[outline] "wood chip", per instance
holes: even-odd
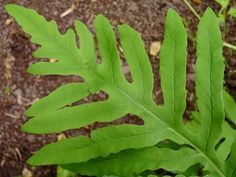
[[[59,60],[55,59],[51,58],[50,60],[49,58],[49,62],[54,63],[52,62],[57,62]]]
[[[32,172],[25,167],[22,172],[22,177],[33,177],[33,176]]]
[[[203,0],[193,0],[194,3],[198,4],[202,4]]]
[[[69,8],[60,15],[61,19],[62,18],[66,16],[73,12],[75,10],[75,6],[73,3],[70,8]]]
[[[150,52],[149,50],[150,55],[155,56],[157,55],[160,50],[161,46],[161,42],[157,41],[153,42],[152,41],[150,48]]]
[[[5,26],[8,26],[14,21],[10,18],[5,21]]]
[[[22,90],[21,89],[17,89],[14,91],[14,95],[17,97],[17,101],[18,105],[22,105],[23,103]]]
[[[21,162],[22,160],[22,156],[20,150],[16,147],[14,148],[20,160]]]
[[[58,141],[65,139],[66,139],[66,135],[63,133],[62,133],[58,135],[57,138]]]
[[[3,167],[6,161],[7,160],[3,159],[0,164],[1,167]]]
[[[123,50],[120,44],[118,47],[118,48],[121,53],[123,53]]]
[[[4,73],[4,77],[8,80],[12,79],[12,74],[11,70],[12,72],[12,67],[14,63],[15,59],[15,57],[11,55],[9,55],[5,58],[4,62],[4,66],[5,68]]]
[[[39,98],[35,98],[35,99],[24,104],[24,106],[31,106],[32,105],[39,100]]]
[[[20,116],[8,113],[4,113],[4,115],[11,118],[18,119],[19,117]]]

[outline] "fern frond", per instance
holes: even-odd
[[[124,177],[130,177],[140,173],[146,170],[164,169],[168,171],[173,171],[178,172],[185,171],[188,167],[200,162],[202,158],[200,154],[196,154],[196,153],[192,148],[184,147],[178,150],[172,150],[167,148],[149,147],[141,149],[135,150],[129,150],[121,151],[120,153],[112,155],[106,158],[101,158],[93,159],[85,163],[75,164],[71,164],[63,166],[65,168],[76,173],[84,174],[86,175],[102,177],[104,174],[109,175],[116,175]]]
[[[32,36],[31,41],[40,46],[33,55],[38,58],[54,58],[59,60],[55,63],[45,62],[37,62],[28,69],[29,73],[45,75],[75,75],[80,76],[84,79],[84,83],[70,83],[59,88],[35,104],[27,111],[27,115],[33,117],[21,129],[33,133],[53,133],[82,127],[97,122],[109,122],[120,118],[129,113],[139,116],[143,119],[145,125],[113,125],[98,129],[92,132],[90,137],[80,136],[70,138],[46,145],[30,158],[28,162],[33,165],[43,165],[58,164],[62,165],[75,164],[70,166],[77,172],[96,176],[109,175],[132,176],[147,169],[162,168],[172,171],[184,171],[193,164],[200,163],[205,166],[204,170],[213,176],[220,177],[233,176],[235,172],[235,139],[235,134],[231,135],[233,131],[224,121],[223,87],[224,59],[222,55],[222,41],[217,18],[211,9],[207,9],[199,24],[197,38],[196,88],[199,123],[194,126],[194,130],[188,128],[193,126],[185,125],[182,120],[186,105],[186,92],[185,88],[186,76],[186,60],[187,34],[181,19],[174,10],[169,10],[166,18],[165,37],[160,56],[160,67],[161,85],[164,97],[164,105],[157,105],[153,99],[153,75],[150,63],[143,44],[140,34],[128,25],[119,25],[118,31],[124,55],[129,67],[132,78],[132,84],[126,80],[121,68],[121,61],[117,47],[115,34],[108,19],[101,15],[96,16],[94,24],[99,52],[102,59],[102,64],[96,63],[95,43],[92,34],[82,22],[76,20],[75,27],[80,43],[78,48],[76,41],[76,34],[71,28],[64,34],[59,33],[55,22],[46,20],[34,11],[15,5],[9,5],[5,7],[9,13],[22,26],[24,31]],[[104,101],[83,104],[78,106],[70,106],[71,104],[97,92],[102,90],[110,96]],[[167,139],[187,148],[176,150],[169,148],[159,148],[154,146],[162,141]],[[135,164],[127,164],[125,170],[121,169],[122,161],[131,162],[132,159],[136,160]],[[218,148],[217,144],[222,138],[226,139]],[[176,163],[178,158],[182,159],[181,163]],[[227,148],[227,152],[222,152],[222,148]],[[107,164],[99,168],[101,162]],[[169,159],[170,163],[165,162],[164,159]],[[146,159],[148,163],[143,163]]]

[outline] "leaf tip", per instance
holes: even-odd
[[[127,29],[129,29],[129,25],[125,24],[120,24],[122,25],[118,25],[118,30],[122,30],[120,31]]]
[[[172,21],[177,21],[175,20],[182,21],[182,19],[181,18],[175,9],[171,8],[169,8],[167,12],[166,20],[167,19],[168,21],[168,19]]]
[[[15,9],[15,7],[18,5],[12,4],[6,4],[4,7],[5,9],[8,13]]]
[[[79,20],[75,20],[74,22],[74,26],[80,26],[81,23],[83,23]]]
[[[23,132],[31,133],[29,132],[31,132],[28,125],[30,123],[27,122],[21,126],[20,130]]]
[[[216,20],[217,18],[215,12],[209,7],[208,6],[203,15],[204,16],[211,16],[215,18]]]
[[[178,14],[173,8],[169,8],[167,12],[167,14]]]
[[[29,66],[26,71],[27,71],[27,73],[34,75],[36,74],[35,67],[34,68],[35,64],[34,64],[30,66]]]
[[[23,10],[24,8],[24,7],[19,5],[13,4],[8,4],[4,6],[4,7],[8,14],[14,17],[17,16],[19,10]]]
[[[100,14],[96,15],[94,22],[95,27],[97,25],[99,24],[97,23],[105,23],[103,22],[108,23],[109,23],[109,21],[104,15]]]
[[[28,117],[33,117],[35,115],[33,115],[31,107],[29,109],[24,112],[24,115]]]
[[[103,14],[100,14],[96,15],[96,18],[103,18],[107,19]]]
[[[139,35],[141,34],[134,29],[128,25],[127,24],[123,24],[118,26],[118,30],[120,34],[126,34],[128,37],[129,33],[135,33]]]
[[[34,155],[32,156],[28,159],[27,159],[26,163],[32,166],[35,166],[39,164],[36,162],[34,157],[36,156]]]

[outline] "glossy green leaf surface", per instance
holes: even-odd
[[[230,0],[215,0],[216,2],[222,6],[222,8],[226,8],[229,4]]]

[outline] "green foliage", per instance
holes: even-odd
[[[11,93],[11,88],[9,86],[5,85],[4,84],[2,90],[4,94],[8,94],[7,95]]]
[[[59,166],[57,168],[57,177],[76,177],[78,176],[74,173],[63,168]]]
[[[220,23],[223,24],[224,28],[223,35],[224,39],[227,34],[227,18],[228,16],[232,17],[236,17],[236,9],[233,7],[228,8],[229,5],[230,7],[230,0],[215,0],[217,3],[221,5],[221,8],[218,13],[218,18]]]
[[[231,0],[214,0],[224,8],[225,8],[229,5],[229,1]]]
[[[229,15],[233,17],[236,17],[236,8],[232,8],[234,7],[230,8],[230,10],[228,12]]]
[[[175,11],[170,9],[166,17],[164,41],[160,52],[160,71],[161,83],[164,99],[164,105],[156,105],[153,99],[153,76],[151,66],[139,33],[127,25],[119,25],[118,32],[122,49],[130,70],[133,82],[129,83],[125,78],[121,68],[121,62],[117,47],[115,34],[108,20],[102,14],[95,17],[94,25],[100,55],[102,59],[102,64],[96,63],[96,55],[95,44],[92,34],[81,21],[75,21],[75,29],[79,39],[79,49],[77,46],[75,33],[71,28],[64,34],[59,33],[56,23],[52,21],[48,22],[44,17],[38,15],[35,11],[14,5],[7,5],[6,8],[8,12],[22,27],[25,32],[31,35],[31,41],[41,46],[33,55],[38,58],[56,58],[58,62],[38,62],[32,65],[28,70],[31,74],[48,75],[74,75],[83,77],[84,83],[72,83],[62,86],[32,106],[27,112],[27,116],[32,117],[22,128],[23,131],[33,133],[54,133],[82,127],[97,122],[110,122],[130,113],[141,117],[145,125],[112,125],[94,130],[89,137],[81,136],[69,138],[47,145],[42,148],[27,161],[32,165],[45,165],[58,164],[65,168],[80,174],[99,176],[112,175],[126,177],[137,176],[146,170],[164,169],[173,173],[180,177],[189,172],[193,165],[204,166],[203,171],[211,176],[220,177],[234,177],[236,172],[236,150],[235,132],[224,119],[223,88],[224,60],[222,53],[222,41],[217,18],[211,9],[207,9],[200,22],[197,35],[196,91],[198,112],[195,112],[196,120],[186,124],[182,120],[186,105],[186,84],[187,34],[181,19]],[[105,92],[110,96],[106,100],[74,106],[70,105],[101,90]],[[174,143],[164,146],[159,145],[167,140]]]
[[[139,174],[147,169],[152,170],[163,168],[169,171],[183,171],[187,170],[189,166],[193,165],[201,161],[202,158],[200,154],[196,154],[193,149],[187,148],[185,147],[178,150],[173,150],[166,148],[150,147],[145,148],[137,150],[129,150],[121,151],[120,153],[112,155],[106,158],[101,158],[93,159],[85,163],[65,165],[64,168],[68,169],[74,172],[86,175],[95,176],[101,176],[104,174],[113,174],[119,176],[133,176],[133,174]],[[181,161],[180,159],[185,159]]]
[[[224,110],[225,108],[226,117],[236,125],[236,112],[235,105],[236,105],[234,100],[230,95],[230,94],[225,91],[223,91],[224,107],[225,105]]]

